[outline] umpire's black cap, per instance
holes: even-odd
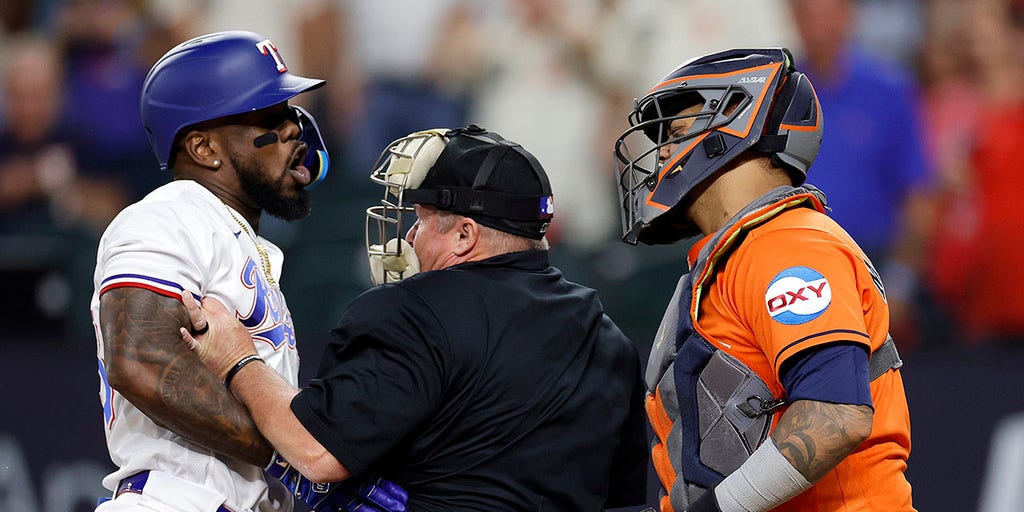
[[[471,218],[483,225],[505,232],[533,239],[542,239],[553,217],[553,197],[548,177],[537,159],[518,144],[475,125],[448,131],[444,136],[449,140],[418,188],[405,191],[404,202],[432,205],[442,210],[450,210]]]

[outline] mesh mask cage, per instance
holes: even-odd
[[[371,259],[377,257],[386,259],[403,257],[403,247],[400,243],[387,244],[389,240],[396,239],[400,240],[404,237],[403,214],[415,215],[413,206],[403,206],[405,190],[417,188],[447,143],[442,130],[426,130],[398,139],[387,146],[378,158],[370,174],[371,181],[383,187],[383,195],[379,204],[366,209],[365,239],[367,253]]]
[[[714,139],[708,140],[709,133],[732,124],[750,108],[753,98],[747,90],[733,86],[712,86],[701,89],[692,89],[684,83],[677,87],[652,93],[637,102],[629,118],[631,127],[615,143],[615,157],[618,168],[618,186],[625,240],[635,243],[637,234],[630,231],[643,224],[645,208],[660,207],[648,202],[662,180],[687,180],[691,176],[680,176],[681,170],[686,167],[694,150],[703,143],[707,148],[706,155],[718,156],[725,149],[724,142]],[[685,130],[670,131],[673,121],[693,120]],[[669,148],[670,157],[664,160],[659,157],[664,148]],[[694,182],[684,187],[688,190],[698,183]],[[661,211],[669,209],[673,205],[666,205]]]
[[[819,110],[809,82],[793,68],[791,56],[786,49],[731,50],[688,61],[669,74],[644,97],[636,101],[628,119],[630,126],[616,141],[614,152],[617,168],[624,241],[628,243],[663,244],[700,234],[700,230],[681,214],[692,199],[691,193],[748,150],[770,155],[775,162],[805,173],[816,152],[821,130]]]

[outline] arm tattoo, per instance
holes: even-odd
[[[837,404],[807,400],[801,400],[793,403],[783,415],[777,427],[771,435],[779,450],[808,481],[815,482],[831,470],[862,443],[870,434],[873,418],[873,411],[869,406]]]
[[[178,328],[190,326],[185,308],[177,300],[142,289],[129,287],[110,290],[101,296],[100,321],[104,342],[104,352],[110,383],[121,394],[159,425],[180,435],[188,440],[220,454],[262,467],[271,458],[272,448],[261,435],[247,410],[181,341]]]

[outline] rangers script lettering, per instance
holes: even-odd
[[[252,259],[248,258],[241,275],[241,282],[246,288],[254,291],[252,308],[247,313],[235,312],[242,324],[246,326],[252,334],[253,339],[265,342],[277,350],[286,345],[294,350],[296,343],[296,339],[290,313],[284,301],[283,295],[278,288],[273,288],[268,285]]]

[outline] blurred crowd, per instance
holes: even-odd
[[[165,180],[149,148],[137,114],[139,90],[147,69],[173,45],[195,35],[224,29],[250,29],[273,39],[293,72],[328,79],[328,85],[302,101],[315,113],[332,145],[333,174],[313,196],[314,215],[301,223],[267,222],[263,230],[287,252],[284,285],[301,337],[325,335],[348,300],[370,285],[363,247],[363,210],[381,195],[366,178],[387,142],[416,130],[476,123],[521,143],[538,157],[551,177],[557,203],[552,259],[572,279],[600,289],[606,307],[641,347],[649,343],[678,274],[681,248],[629,248],[622,245],[611,148],[633,101],[673,67],[691,57],[728,47],[787,46],[816,86],[827,123],[822,150],[807,179],[826,192],[833,213],[873,259],[887,288],[894,337],[905,353],[948,344],[1024,346],[1024,218],[1016,193],[1024,188],[1024,172],[1017,176],[1016,147],[1024,134],[1024,0],[416,0],[4,0],[0,18],[0,278],[14,285],[0,312],[15,329],[4,336],[91,338],[88,306],[97,237],[117,212]]]

